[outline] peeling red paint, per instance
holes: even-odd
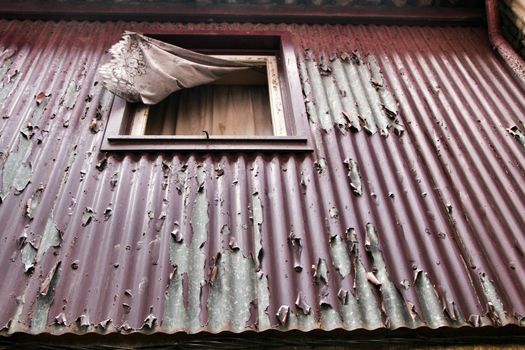
[[[31,164],[31,180],[2,194],[0,213],[3,275],[0,323],[15,332],[44,314],[34,311],[35,298],[46,296],[46,332],[193,332],[212,329],[209,319],[218,310],[235,322],[241,320],[242,330],[301,329],[298,317],[308,318],[318,328],[338,327],[345,329],[425,325],[431,327],[519,324],[525,311],[524,259],[522,239],[525,167],[522,131],[523,90],[511,78],[488,46],[483,28],[222,24],[23,22],[3,20],[1,44],[12,52],[8,84],[0,87],[0,98],[5,98],[0,115],[10,114],[0,120],[0,146],[2,170],[23,139],[30,144],[18,163]],[[183,29],[291,30],[304,86],[314,87],[306,95],[315,150],[312,154],[252,154],[156,153],[105,154],[98,152],[101,135],[113,97],[97,85],[95,72],[105,51],[124,29],[150,30],[157,29]],[[357,130],[373,128],[363,116],[368,110],[398,119],[406,130],[402,135],[380,135]],[[52,216],[62,240],[32,265],[31,254],[39,249],[42,228]],[[182,255],[188,252],[198,228],[206,235],[196,250],[204,256],[204,263],[196,266],[197,256],[184,256],[176,267],[170,259],[173,250]],[[225,288],[243,307],[208,303],[212,288]],[[194,219],[197,198],[201,199],[209,220],[197,227]],[[380,100],[371,99],[387,89],[392,93],[398,110]],[[227,254],[242,256],[244,266],[224,266]],[[200,315],[186,315],[195,296],[199,301]],[[332,129],[325,131],[315,118],[323,112]],[[372,71],[370,57],[375,57],[381,77],[365,75]],[[25,245],[27,249],[28,274],[20,256]],[[60,265],[64,264],[54,291],[51,283]],[[352,108],[358,111],[362,125],[353,124]],[[60,101],[71,85],[71,104]],[[491,289],[484,288],[479,272],[485,273]],[[171,288],[178,293],[169,303],[165,293]],[[377,242],[370,235],[368,223],[374,226]],[[385,301],[388,290],[397,303]],[[21,323],[11,322],[19,310]],[[33,122],[34,113],[43,113],[37,123]],[[339,274],[343,261],[348,271]],[[11,295],[21,296],[17,305]],[[385,263],[378,268],[378,255]],[[200,168],[205,174],[196,180]],[[45,130],[48,137],[37,138]]]

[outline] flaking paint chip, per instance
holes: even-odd
[[[304,292],[299,292],[296,299],[295,304],[299,310],[300,309],[303,313],[305,315],[309,315],[311,312],[311,306],[307,303],[306,298],[303,293]]]
[[[95,167],[96,167],[97,170],[102,171],[104,170],[107,165],[107,156],[104,155],[97,163]]]
[[[118,182],[118,173],[114,173],[111,177],[110,182],[109,180],[110,186],[113,190],[116,186]]]
[[[91,325],[90,324],[89,316],[85,314],[81,314],[77,319],[77,324],[78,324],[80,328],[87,328]]]
[[[21,255],[23,264],[24,264],[24,272],[29,274],[30,273],[34,270],[36,262],[37,249],[34,247],[33,243],[28,241],[24,241]]]
[[[173,239],[176,243],[182,243],[184,239],[184,238],[179,229],[177,228],[171,232],[171,235]]]
[[[324,307],[332,307],[331,302],[330,304],[329,297],[330,293],[327,285],[323,286],[320,292],[319,299],[320,297],[319,306]]]
[[[328,283],[328,271],[325,259],[319,258],[318,261],[317,265],[313,264],[312,267],[312,274],[314,278],[317,282],[321,282],[322,284],[327,285]]]
[[[49,272],[45,279],[42,283],[39,290],[40,295],[45,296],[47,296],[50,290],[52,282],[62,262],[58,261]]]
[[[309,48],[305,48],[304,53],[305,60],[312,60],[313,58],[313,54],[311,49]]]
[[[324,75],[324,76],[328,75],[332,72],[332,68],[325,63],[320,63],[319,65],[319,69],[322,76]]]
[[[337,208],[333,207],[331,208],[330,208],[329,212],[330,218],[334,219],[338,219],[339,217],[339,213]]]
[[[289,235],[289,237],[288,242],[292,250],[292,256],[293,260],[294,270],[298,272],[302,271],[303,268],[301,263],[302,247],[302,240],[300,237],[296,237],[294,232],[292,230]]]
[[[129,332],[133,330],[133,328],[126,322],[120,326],[119,329],[120,331],[125,332]]]
[[[384,86],[383,85],[382,82],[378,82],[376,79],[372,78],[370,80],[371,85],[375,87],[375,88],[379,88]]]
[[[235,236],[230,236],[229,242],[228,245],[231,250],[236,251],[240,250],[240,247],[238,245],[237,240]]]
[[[314,162],[314,166],[319,175],[323,173],[325,169],[327,164],[326,163],[326,159],[324,158],[319,158],[318,160]]]
[[[341,288],[338,292],[337,296],[341,303],[341,304],[346,305],[347,305],[348,301],[348,290],[343,289]]]
[[[477,328],[481,326],[481,319],[480,315],[470,315],[468,321],[473,327]]]
[[[88,225],[94,217],[95,212],[94,212],[92,208],[88,207],[86,207],[82,216],[82,226],[84,227]]]
[[[56,316],[54,321],[56,325],[65,326],[66,324],[66,317],[64,313],[60,313],[60,314]]]
[[[99,327],[103,330],[106,330],[112,321],[111,319],[106,319],[104,320],[99,323]]]
[[[106,221],[111,217],[112,213],[112,209],[111,207],[107,207],[104,212],[103,214],[104,216],[104,220]]]
[[[42,91],[40,91],[35,97],[35,101],[37,105],[40,105],[44,100],[46,96],[46,94]]]
[[[377,286],[381,286],[381,282],[377,279],[376,275],[372,272],[367,272],[367,280],[371,283]]]
[[[278,311],[276,315],[280,325],[284,325],[287,323],[289,316],[289,306],[285,305],[281,305],[278,310]]]
[[[402,280],[400,284],[401,284],[401,286],[405,289],[409,289],[410,285],[410,284],[409,280],[405,279],[403,280]]]
[[[258,301],[259,300],[255,299],[250,302],[249,307],[249,317],[247,321],[246,322],[245,327],[251,329],[256,330],[258,325]]]
[[[525,147],[525,133],[516,126],[513,126],[507,129],[507,130],[513,137],[514,135],[515,140],[524,147]]]
[[[356,196],[361,196],[362,194],[362,187],[361,176],[357,162],[352,159],[348,158],[344,160],[344,164],[345,164],[348,172],[347,175],[350,181],[349,183],[352,191]]]
[[[14,79],[18,74],[19,72],[16,68],[13,72],[13,73],[7,75],[7,84],[11,83],[13,81],[13,77]]]
[[[157,319],[153,314],[149,314],[145,319],[143,324],[143,328],[147,328],[151,329],[153,328],[155,324]]]
[[[355,50],[351,52],[351,57],[350,57],[352,62],[357,65],[361,65],[362,63],[361,57],[360,53],[356,50]]]
[[[218,178],[224,175],[224,169],[220,168],[222,167],[217,167],[215,170],[216,178]]]
[[[89,128],[92,133],[94,133],[94,134],[99,132],[99,128],[98,123],[96,118],[93,118],[91,121]]]

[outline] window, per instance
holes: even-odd
[[[249,63],[253,68],[231,72],[212,83],[178,91],[155,105],[146,105],[139,103],[130,103],[119,97],[115,97],[101,148],[103,151],[136,150],[268,150],[311,151],[307,130],[307,122],[295,57],[289,34],[285,32],[257,33],[192,32],[188,33],[158,33],[145,35],[197,52],[236,62]]]
[[[149,106],[142,104],[136,104],[130,114],[129,129],[125,132],[134,135],[205,135],[236,136],[240,135],[261,136],[286,136],[286,126],[285,126],[277,67],[277,62],[275,56],[213,55],[215,57],[232,61],[253,64],[255,68],[229,73],[216,81],[206,85],[178,91],[157,105]],[[242,116],[242,122],[238,122],[239,116]]]

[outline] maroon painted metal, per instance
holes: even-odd
[[[447,7],[437,5],[429,6],[395,6],[389,1],[383,6],[377,6],[377,3],[371,6],[348,5],[344,0],[336,1],[335,5],[318,1],[314,4],[300,5],[293,3],[285,5],[278,1],[270,1],[265,4],[233,3],[226,4],[217,2],[204,5],[198,1],[192,2],[163,1],[159,2],[152,1],[145,3],[125,2],[82,2],[78,1],[64,2],[53,1],[45,2],[30,0],[13,2],[0,2],[0,17],[7,18],[59,20],[63,18],[81,20],[113,20],[203,22],[246,22],[269,23],[291,23],[394,24],[413,24],[440,25],[454,23],[459,25],[480,24],[484,15],[481,2],[473,1],[462,7],[451,5]]]
[[[214,24],[12,21],[0,20],[0,228],[0,325],[2,336],[14,333],[160,333],[283,330],[390,330],[400,328],[522,325],[525,312],[524,194],[525,167],[523,133],[524,91],[493,53],[483,28],[272,24]],[[166,30],[290,30],[298,62],[314,152],[309,154],[262,152],[186,153],[102,153],[98,151],[113,96],[100,86],[96,72],[109,48],[125,30],[145,31]]]

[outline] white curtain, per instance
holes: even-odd
[[[145,133],[151,135],[203,135],[203,130],[212,135],[273,135],[268,90],[267,85],[206,85],[190,89],[182,90],[171,96],[163,103],[150,107],[150,115],[156,115],[155,119],[149,117]]]
[[[158,103],[174,92],[182,89],[189,88],[209,83],[219,79],[226,74],[254,67],[252,65],[220,59],[188,50],[132,32],[125,32],[120,41],[111,47],[110,52],[112,59],[98,70],[102,77],[102,82],[107,89],[130,102],[140,102],[150,105]]]

